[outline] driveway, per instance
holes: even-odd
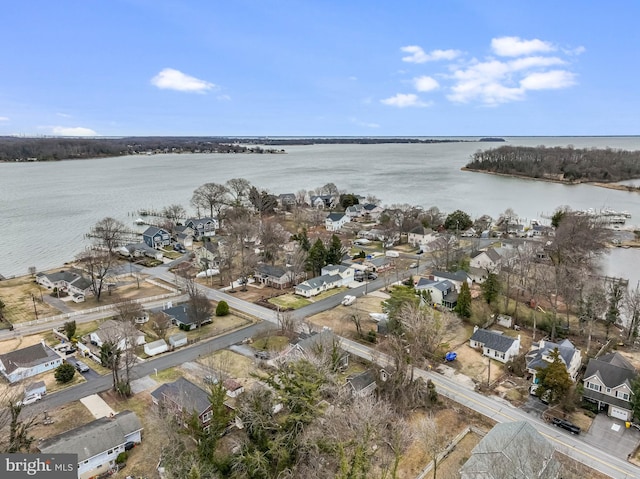
[[[602,413],[596,416],[589,430],[585,433],[581,435],[584,441],[605,451],[614,456],[624,459],[633,452],[640,441],[640,431],[634,428],[626,428],[623,421],[609,417]]]

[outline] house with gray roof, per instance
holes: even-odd
[[[453,309],[457,306],[458,293],[453,282],[446,280],[437,280],[426,278],[420,278],[415,286],[416,291],[426,291],[430,294],[432,304],[442,306],[448,309]]]
[[[163,253],[151,247],[144,242],[134,243],[126,244],[117,251],[126,256],[130,256],[133,258],[149,257],[155,259],[159,261],[163,259]]]
[[[325,219],[325,227],[327,231],[331,231],[333,232],[338,231],[346,224],[350,221],[350,217],[343,213],[330,213]]]
[[[527,422],[521,422],[502,423],[495,425],[473,449],[469,458],[460,470],[460,479],[501,479],[505,478],[516,479],[558,479],[560,475],[560,464],[555,457],[555,447]]]
[[[118,455],[136,444],[141,443],[143,426],[134,412],[126,410],[112,416],[101,418],[79,427],[41,441],[37,445],[38,450],[44,454],[51,454],[72,453],[78,455],[78,477],[92,477],[109,471],[115,466],[115,462]]]
[[[173,324],[184,330],[192,330],[197,328],[198,326],[194,319],[189,313],[189,304],[182,304],[161,310],[161,312],[166,315]],[[201,326],[212,322],[212,318],[210,316],[201,322]]]
[[[298,334],[297,338],[280,354],[279,359],[284,360],[306,358],[313,356],[329,354],[333,357],[334,348],[337,346],[339,350],[338,357],[335,359],[337,363],[336,366],[340,368],[346,368],[349,363],[349,353],[343,350],[341,346],[341,340],[329,329],[325,329],[320,332],[313,331],[309,333],[302,332]]]
[[[11,384],[16,383],[22,380],[56,368],[62,364],[63,360],[61,356],[43,342],[42,342],[27,347],[6,353],[0,355],[0,372]]]
[[[203,427],[207,428],[212,416],[212,405],[209,397],[209,393],[181,376],[175,381],[171,383],[166,383],[160,386],[151,392],[152,400],[155,405],[173,415],[178,422],[186,427],[186,423],[193,412],[197,415]]]
[[[204,237],[210,237],[215,236],[217,230],[219,226],[218,220],[214,218],[210,217],[206,217],[202,218],[190,218],[186,220],[184,226],[190,227],[193,232],[194,237],[197,239]]]
[[[502,257],[496,249],[492,248],[488,248],[487,250],[477,251],[471,254],[469,265],[472,267],[481,269],[485,270],[489,272],[495,272],[501,263]]]
[[[466,282],[470,286],[472,285],[472,281],[467,272],[463,270],[459,270],[454,272],[439,271],[435,270],[434,269],[428,277],[433,280],[440,281],[447,280],[454,284],[456,290],[459,294],[463,283]]]
[[[551,354],[555,349],[558,349],[560,359],[564,364],[573,382],[575,382],[580,368],[582,359],[580,350],[575,347],[567,338],[560,343],[556,343],[542,339],[541,341],[532,343],[530,351],[526,355],[525,359],[528,372],[533,375],[534,383],[536,374],[538,369],[545,368],[553,361]]]
[[[279,289],[290,287],[297,279],[301,279],[304,277],[304,273],[299,273],[297,274],[291,270],[282,266],[260,263],[255,267],[254,277],[255,281],[263,285]]]
[[[482,349],[482,354],[492,359],[505,363],[519,354],[521,345],[520,343],[521,337],[513,338],[505,335],[501,332],[482,329],[474,325],[474,332],[470,339],[470,346],[473,348],[478,348]]]
[[[371,369],[368,369],[362,372],[350,375],[346,378],[346,384],[350,390],[351,394],[356,397],[364,397],[373,393],[377,387],[375,372]]]
[[[63,292],[67,293],[71,296],[82,296],[83,298],[92,293],[93,289],[91,281],[83,276],[79,271],[69,270],[50,273],[37,272],[35,279],[37,284],[52,290],[56,287],[59,292]]]
[[[609,416],[625,421],[630,421],[633,416],[633,409],[631,401],[633,395],[632,382],[639,376],[633,365],[620,354],[616,352],[597,358],[593,358],[589,360],[583,379],[584,385],[583,398],[598,405],[599,409],[607,412]]]
[[[335,288],[347,285],[354,281],[354,277],[355,269],[344,265],[327,265],[321,269],[321,276],[315,277],[305,281],[295,286],[294,293],[306,297],[312,297],[317,295],[324,291]]]
[[[153,226],[149,226],[143,233],[143,241],[150,247],[156,249],[160,249],[171,244],[171,238],[169,232],[163,229]]]

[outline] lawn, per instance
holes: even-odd
[[[16,278],[0,282],[0,299],[5,305],[3,312],[6,319],[13,323],[27,322],[36,319],[36,310],[38,318],[42,318],[59,314],[58,310],[50,306],[43,301],[44,295],[51,293],[36,284],[33,278],[29,276],[23,276]]]
[[[221,350],[209,355],[199,358],[197,362],[205,366],[213,371],[221,371],[232,378],[248,378],[253,370],[254,366],[253,360],[244,356],[229,350]]]
[[[259,340],[254,341],[252,345],[254,349],[258,350],[269,351],[282,351],[289,343],[289,338],[285,336],[279,336],[275,335],[257,339]]]
[[[294,309],[299,309],[312,303],[307,299],[296,295],[292,293],[288,293],[280,296],[268,299],[268,302],[276,306],[278,306],[283,310]]]

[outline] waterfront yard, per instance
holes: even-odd
[[[2,312],[7,321],[14,323],[19,323],[29,321],[36,319],[36,311],[38,317],[41,318],[60,314],[58,310],[48,304],[44,301],[44,295],[49,294],[49,292],[39,286],[31,276],[22,276],[10,280],[0,281],[0,299],[6,305]]]

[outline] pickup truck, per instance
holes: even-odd
[[[563,419],[554,417],[553,419],[552,417],[552,423],[558,427],[562,428],[576,435],[580,433],[581,429],[577,426],[570,422]]]

